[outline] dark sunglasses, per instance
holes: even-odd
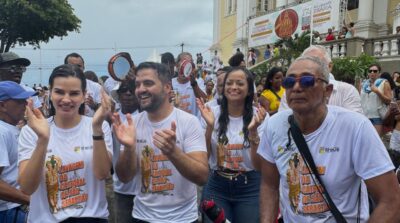
[[[13,66],[5,68],[0,68],[1,70],[5,70],[11,73],[22,73],[26,71],[26,67],[24,66],[13,65]]]
[[[369,70],[369,73],[378,73],[380,71],[376,70]]]
[[[304,76],[298,77],[287,76],[284,80],[283,79],[282,85],[285,89],[289,89],[293,88],[297,81],[303,89],[304,88],[314,87],[316,81],[319,80],[324,82],[328,84],[328,80],[327,82],[326,80],[321,78],[317,78],[314,76],[310,74]]]
[[[117,91],[118,95],[119,94],[125,93],[129,91],[130,93],[134,94],[135,90],[136,89],[125,87],[120,87]]]

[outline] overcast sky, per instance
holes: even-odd
[[[85,60],[86,70],[93,70],[100,76],[109,74],[106,69],[109,58],[117,52],[129,52],[136,64],[148,59],[155,49],[158,54],[169,51],[176,57],[181,50],[180,43],[185,42],[184,50],[190,52],[194,55],[201,51],[208,59],[209,55],[208,48],[212,43],[213,0],[169,0],[90,0],[68,0],[82,22],[79,33],[71,32],[67,37],[50,40],[48,44],[41,44],[41,50],[34,50],[29,46],[22,48],[18,46],[12,50],[21,56],[30,59],[32,63],[23,77],[23,82],[29,85],[36,83],[47,84],[49,75],[54,67],[63,63],[64,56],[71,52],[76,52],[82,55]]]

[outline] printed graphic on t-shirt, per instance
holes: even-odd
[[[229,140],[226,136],[222,136],[219,140],[217,144],[217,166],[221,169],[228,169],[238,171],[245,171],[245,169],[239,165],[243,162],[243,147],[244,149],[243,143],[237,144],[229,144]],[[241,131],[240,135],[244,134]]]
[[[172,192],[175,186],[169,179],[172,175],[172,170],[169,166],[170,162],[166,156],[162,154],[155,154],[154,149],[147,145],[145,145],[142,151],[141,163],[142,185],[141,191],[144,193],[159,193],[165,195],[172,195]]]
[[[190,94],[181,94],[178,92],[176,92],[175,97],[175,104],[174,102],[175,107],[176,107],[187,112],[192,114],[192,112],[190,108],[191,104],[189,98],[190,100]]]
[[[46,181],[47,195],[50,209],[51,213],[56,214],[61,210],[70,207],[74,206],[76,208],[83,208],[82,203],[86,202],[89,196],[80,188],[86,184],[86,180],[79,175],[79,170],[84,169],[84,162],[82,161],[75,162],[73,163],[63,164],[61,158],[54,155],[50,155],[45,163],[46,167]]]
[[[288,163],[288,168],[286,173],[288,186],[289,186],[289,201],[293,211],[297,214],[305,215],[322,213],[328,211],[330,211],[322,195],[323,189],[320,184],[315,184],[316,182],[315,176],[311,174],[304,162],[303,159],[299,153],[294,153],[291,157]],[[317,169],[320,175],[325,175],[325,167],[321,166],[317,166]]]

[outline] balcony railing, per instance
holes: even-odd
[[[382,57],[400,57],[399,51],[400,43],[400,35],[395,34],[381,37],[372,38],[364,39],[366,38],[356,37],[330,41],[318,43],[326,47],[332,58],[335,58],[349,56],[358,56],[362,53],[377,57],[378,59]]]

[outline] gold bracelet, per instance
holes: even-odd
[[[248,139],[250,143],[253,143],[258,145],[260,142],[260,138],[257,134],[257,136],[253,138],[253,137],[248,136]]]

